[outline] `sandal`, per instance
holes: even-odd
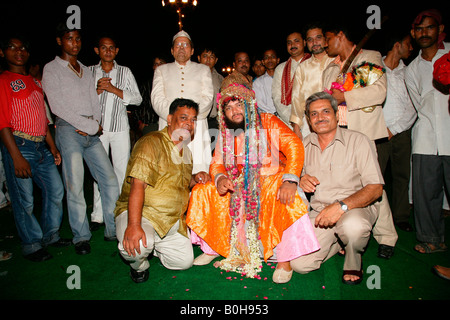
[[[345,284],[352,285],[356,285],[362,282],[363,278],[363,274],[362,269],[360,270],[345,270],[343,271],[342,282]],[[345,280],[344,277],[346,275],[354,275],[359,277],[359,279],[354,281],[349,280]]]
[[[426,253],[426,254],[440,252],[444,252],[447,250],[447,246],[443,243],[436,246],[432,244],[426,243],[418,243],[414,248],[414,250],[418,252],[423,254]],[[433,246],[434,248],[430,247]]]

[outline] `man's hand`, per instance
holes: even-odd
[[[225,194],[229,191],[234,192],[233,184],[231,180],[227,176],[223,175],[224,176],[219,177],[217,183],[217,189],[220,195],[224,195]]]
[[[301,177],[300,181],[300,185],[299,185],[305,193],[314,193],[316,189],[316,186],[320,184],[319,180],[316,177],[305,174],[305,175]]]
[[[94,135],[98,135],[98,136],[102,135],[103,131],[103,129],[101,125],[99,123],[99,127],[97,133]],[[84,132],[80,130],[76,129],[75,131],[79,134],[85,137],[88,136],[88,133]]]
[[[344,92],[341,91],[337,89],[331,89],[332,93],[332,96],[337,100],[338,104],[339,105],[345,102],[345,97]]]
[[[211,179],[210,175],[207,172],[201,171],[192,176],[191,182],[190,185],[191,188],[197,184],[198,183],[200,183],[204,184],[212,180]]]
[[[102,77],[104,78],[100,78],[97,83],[97,94],[101,94],[104,91],[106,91],[114,94],[123,99],[123,91],[120,89],[114,86],[111,82],[112,78]]]
[[[334,226],[341,217],[342,216],[344,212],[341,208],[341,205],[337,202],[334,203],[329,205],[322,210],[317,216],[315,220],[315,225],[316,227],[325,228],[330,228]]]
[[[147,243],[146,236],[144,231],[140,225],[128,225],[124,233],[123,246],[127,253],[131,256],[136,256],[135,251],[136,252],[141,255],[140,248],[140,240],[142,240],[142,243],[145,248],[147,247]]]
[[[18,157],[13,158],[13,162],[15,170],[15,175],[19,178],[25,179],[33,177],[32,176],[31,167],[28,161],[21,155],[17,156]]]
[[[279,200],[283,204],[289,205],[293,203],[294,203],[297,190],[297,184],[295,183],[291,183],[287,181],[286,181],[284,182],[283,182],[278,190],[277,196],[277,200]]]

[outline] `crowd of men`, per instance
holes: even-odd
[[[264,50],[260,61],[251,61],[248,52],[235,52],[232,73],[224,77],[214,69],[218,59],[213,48],[204,48],[197,53],[198,62],[194,62],[194,44],[188,32],[182,31],[173,36],[171,50],[174,62],[156,58],[151,86],[140,90],[130,69],[117,63],[115,59],[119,51],[115,39],[107,35],[100,36],[94,49],[99,58],[99,64],[86,68],[78,59],[82,41],[80,31],[60,24],[56,40],[62,52],[43,68],[42,79],[31,76],[27,63],[30,56],[29,43],[20,37],[10,36],[2,40],[0,54],[7,66],[0,76],[0,131],[2,157],[8,192],[25,259],[38,262],[53,258],[45,247],[74,245],[77,254],[90,254],[91,233],[104,223],[104,241],[117,241],[121,256],[130,263],[130,276],[137,284],[149,278],[148,256],[152,253],[169,269],[182,270],[214,261],[216,267],[258,278],[262,260],[277,262],[272,281],[279,283],[290,282],[293,272],[306,273],[320,268],[322,263],[337,253],[344,256],[342,282],[357,285],[363,278],[361,256],[372,234],[378,243],[378,257],[391,258],[398,238],[395,226],[404,231],[413,231],[410,221],[411,202],[418,244],[413,249],[423,254],[446,251],[443,209],[446,205],[445,189],[450,187],[450,122],[447,73],[450,44],[446,43],[441,13],[429,9],[418,15],[405,33],[401,27],[390,32],[385,53],[361,48],[345,27],[338,25],[311,24],[285,37],[289,60],[281,62],[275,49]],[[157,130],[146,130],[150,117],[138,117],[140,139],[131,142],[127,105],[144,106],[137,114],[156,113],[158,120]],[[94,179],[94,209],[89,220],[83,189],[85,163]],[[64,193],[73,239],[62,239],[59,234],[62,218]],[[39,223],[34,214],[33,184],[42,191],[42,215]],[[389,200],[384,187],[388,163],[392,177],[392,194]],[[421,51],[408,66],[403,62],[411,55],[414,43]],[[55,120],[55,141],[49,129],[50,111]],[[193,245],[199,245],[203,253],[194,259]],[[436,272],[446,278],[447,269],[438,266]],[[2,252],[2,260],[10,259],[10,253]]]

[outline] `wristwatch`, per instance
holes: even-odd
[[[342,201],[338,200],[338,202],[341,206],[341,208],[344,212],[344,213],[348,211],[348,206]]]

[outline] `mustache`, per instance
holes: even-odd
[[[432,38],[428,36],[423,36],[418,39],[419,41],[424,39],[431,40],[432,40]]]

